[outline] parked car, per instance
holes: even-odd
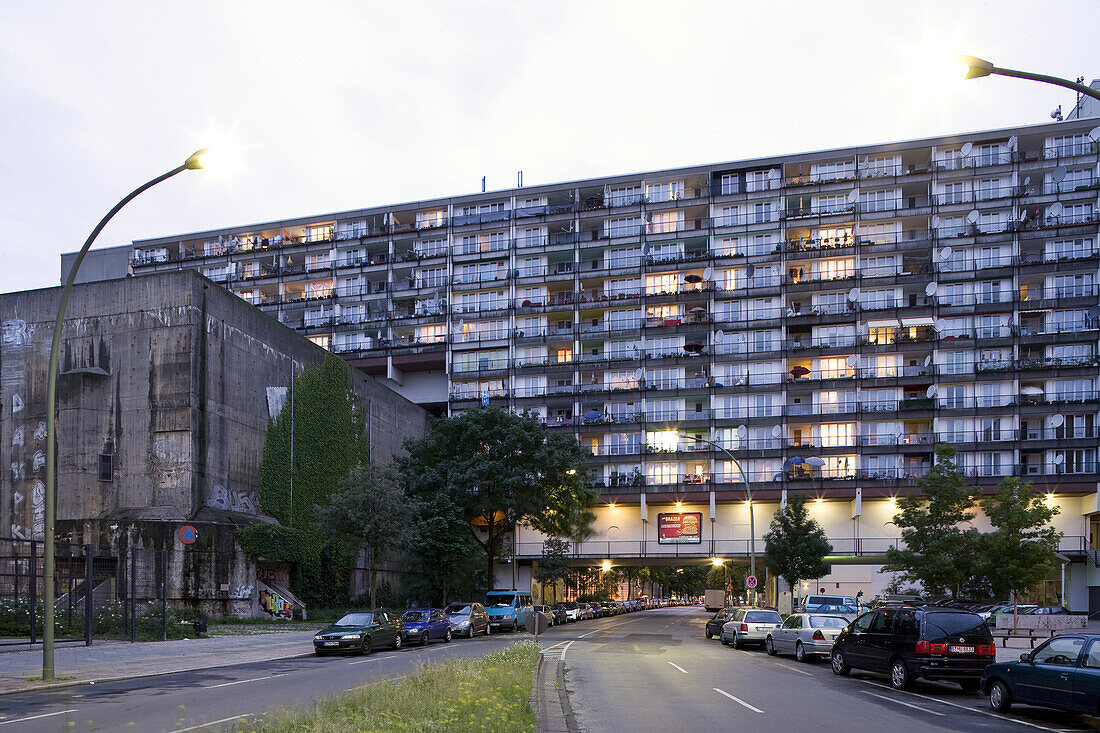
[[[723,625],[729,620],[735,608],[723,608],[718,611],[710,618],[706,621],[705,626],[704,633],[707,639],[711,639],[715,636],[719,636]]]
[[[995,646],[990,630],[978,614],[953,608],[928,606],[917,607],[883,608],[863,614],[850,623],[834,642],[831,657],[833,673],[846,676],[852,668],[889,673],[891,685],[897,689],[906,689],[916,677],[956,682],[966,691],[978,691],[984,668],[995,661]]]
[[[859,613],[858,608],[854,606],[840,605],[821,605],[809,613],[817,614],[821,614],[837,616],[841,616],[850,621],[854,620]]]
[[[773,656],[779,653],[793,653],[798,661],[805,662],[815,657],[830,655],[834,640],[850,621],[846,617],[836,615],[796,613],[788,616],[780,627],[771,631],[765,638],[765,647],[768,653]]]
[[[1027,615],[1070,615],[1070,611],[1063,606],[1044,606],[1042,607],[1037,607],[1029,610]]]
[[[855,597],[836,595],[809,595],[802,601],[800,612],[807,613],[811,613],[815,612],[822,606],[843,606],[858,610],[858,603]]]
[[[753,608],[739,608],[734,610],[728,621],[722,626],[720,638],[723,644],[732,645],[735,649],[740,649],[746,644],[755,644],[764,645],[768,633],[781,626],[782,618],[778,612],[773,610]]]
[[[401,616],[405,631],[405,641],[410,643],[418,642],[422,645],[427,645],[432,639],[450,642],[452,638],[451,623],[448,617],[438,608],[430,608],[426,609],[410,609]]]
[[[589,602],[588,605],[592,613],[592,618],[601,618],[606,615],[605,611],[603,607],[600,603],[596,602]]]
[[[512,631],[517,631],[524,626],[528,615],[533,611],[533,601],[530,594],[514,590],[506,591],[489,591],[486,595],[485,607],[489,615],[490,625],[496,628]]]
[[[582,619],[582,612],[579,606],[576,602],[563,602],[562,605],[566,611],[567,622],[576,622]]]
[[[313,641],[316,655],[323,656],[333,652],[354,652],[367,655],[377,646],[388,645],[396,649],[401,648],[404,638],[404,626],[399,615],[394,612],[381,609],[366,610],[349,612],[334,623],[316,633]]]
[[[1100,695],[1100,634],[1066,634],[1053,637],[1032,651],[1022,654],[1017,662],[991,664],[986,668],[981,679],[981,687],[991,706],[997,712],[1007,712],[1013,703],[1022,703],[1098,715]]]
[[[474,602],[456,602],[447,606],[445,613],[451,623],[453,634],[471,638],[477,633],[484,633],[487,637],[491,632],[488,613],[482,604]]]
[[[536,605],[534,608],[534,612],[542,615],[545,619],[548,626],[555,626],[555,616],[553,611],[550,606],[544,605]]]
[[[556,603],[551,607],[555,620],[555,625],[560,625],[568,623],[568,615],[565,606],[561,603]]]

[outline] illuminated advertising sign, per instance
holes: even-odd
[[[699,512],[693,513],[658,513],[658,544],[700,544],[702,540],[701,536],[702,516]]]

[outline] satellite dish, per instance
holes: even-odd
[[[847,199],[849,203],[855,203],[859,198],[860,193],[858,187],[848,193]]]
[[[1095,305],[1090,307],[1087,311],[1087,315],[1092,319],[1097,319],[1100,315],[1100,306]]]
[[[966,142],[961,147],[961,151],[962,156],[966,157],[970,155],[974,145],[970,142]]]
[[[645,242],[642,247],[642,251],[643,255],[647,255],[649,254],[651,250],[651,246],[649,242]]]
[[[952,250],[950,246],[946,246],[939,252],[940,259],[945,261],[949,259],[952,253]]]
[[[935,281],[927,283],[925,290],[927,296],[934,296],[938,289],[938,285]]]
[[[1007,142],[1007,147],[1011,150],[1016,150],[1018,142],[1018,137],[1014,135],[1009,138]]]
[[[860,293],[859,288],[857,287],[851,289],[848,294],[848,300],[853,303],[858,301]]]
[[[636,381],[642,379],[644,375],[644,371],[641,367],[634,369],[633,376]]]
[[[858,361],[858,356],[854,355],[849,355],[846,359],[846,363],[849,367],[853,368],[857,365]]]
[[[747,436],[748,432],[746,425],[741,425],[736,428],[736,433],[738,437],[743,439]]]
[[[746,273],[747,277],[752,278],[754,275],[756,269],[754,265],[750,264],[746,268]]]
[[[946,330],[947,326],[946,320],[941,318],[936,320],[933,327],[936,332],[942,332]]]
[[[713,339],[715,343],[722,343],[725,336],[725,331],[720,330],[715,333]]]
[[[771,434],[774,438],[778,438],[782,437],[783,433],[783,429],[781,425],[774,425],[771,430]]]
[[[1059,466],[1063,464],[1065,459],[1064,454],[1058,452],[1053,459],[1054,464]]]
[[[1021,210],[1019,220],[1021,222],[1025,221],[1029,217],[1029,212],[1026,207]]]
[[[713,277],[713,268],[709,266],[704,269],[703,274],[704,279],[709,280]]]
[[[935,385],[930,385],[926,391],[926,397],[930,399],[936,396],[937,391]]]
[[[1088,136],[1091,140],[1096,141],[1100,140],[1100,126],[1092,129],[1088,134]]]
[[[1055,428],[1059,428],[1064,424],[1065,420],[1064,416],[1060,413],[1056,413],[1050,417],[1050,423],[1051,427]]]
[[[924,366],[929,366],[931,362],[932,357],[930,354],[925,356],[924,362]]]
[[[382,339],[382,332],[380,329],[377,332],[376,337],[379,341],[380,340]]]
[[[1023,183],[1024,186],[1028,186],[1030,184],[1031,180],[1030,176],[1025,176]]]
[[[1064,210],[1063,205],[1059,202],[1055,202],[1049,207],[1047,212],[1049,216],[1056,217],[1061,216]]]
[[[1066,167],[1062,165],[1058,165],[1051,173],[1052,180],[1056,183],[1060,183],[1066,177],[1067,173]]]
[[[971,224],[977,223],[980,218],[980,213],[976,210],[972,210],[967,214],[966,219]]]

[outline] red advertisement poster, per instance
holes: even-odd
[[[658,544],[701,543],[701,523],[702,514],[698,512],[694,513],[658,513]]]

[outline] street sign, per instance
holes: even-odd
[[[547,618],[541,613],[537,612],[533,612],[528,615],[525,625],[528,632],[537,635],[545,632],[548,626]]]
[[[753,575],[749,575],[746,579],[746,587],[749,589],[755,589],[757,586],[757,578]]]
[[[185,525],[178,530],[176,534],[178,540],[182,543],[186,545],[192,544],[197,541],[198,535],[196,528],[190,525]]]

